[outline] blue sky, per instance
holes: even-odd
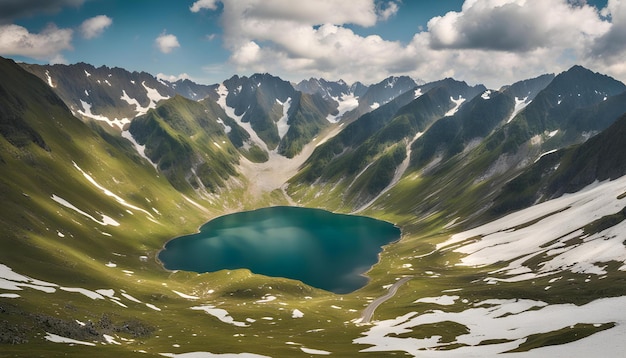
[[[67,63],[86,62],[97,66],[122,67],[132,71],[144,71],[170,79],[186,77],[201,83],[218,83],[234,74],[247,75],[257,72],[268,72],[294,82],[311,77],[372,83],[391,75],[406,75],[428,81],[450,76],[473,84],[483,83],[493,88],[519,80],[550,72],[560,72],[577,63],[626,81],[626,64],[622,59],[626,53],[626,0],[442,0],[432,1],[410,0],[185,0],[0,0],[0,55],[20,61],[35,63]]]

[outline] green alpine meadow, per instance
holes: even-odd
[[[140,20],[138,10],[145,2],[130,3],[58,0],[47,2],[0,3],[0,357],[171,357],[175,358],[354,357],[618,357],[626,350],[626,92],[622,60],[623,1],[464,1],[418,5],[403,1],[304,1],[297,6],[275,1],[186,1],[182,6],[155,2]]]

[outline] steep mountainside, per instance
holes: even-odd
[[[335,107],[327,118],[329,121],[334,123],[343,120],[345,114],[354,110],[359,106],[360,97],[367,92],[368,87],[358,82],[350,86],[342,80],[335,82],[330,82],[323,79],[318,79],[313,78],[301,81],[294,87],[301,92],[313,95],[317,94],[322,96],[325,99],[334,103]]]
[[[509,125],[504,127],[502,133],[496,133],[493,137],[492,145],[499,143],[504,151],[508,153],[514,152],[524,143],[534,136],[548,133],[559,134],[554,131],[565,131],[570,127],[567,119],[580,109],[596,105],[610,97],[626,91],[626,85],[607,76],[596,73],[579,66],[575,66],[570,69],[558,75],[545,89],[541,91],[531,103],[513,119]]]
[[[472,106],[462,107],[458,114],[459,119],[445,118],[434,126],[415,142],[416,147],[411,156],[411,164],[403,179],[373,206],[400,213],[410,211],[418,214],[413,222],[420,226],[434,225],[453,221],[457,218],[465,218],[466,224],[458,221],[457,225],[465,225],[469,222],[479,222],[492,219],[495,213],[506,213],[508,204],[499,209],[489,210],[501,187],[542,156],[563,145],[573,143],[556,140],[559,132],[566,132],[570,138],[574,138],[579,142],[588,138],[589,133],[585,131],[576,131],[576,127],[570,125],[568,119],[573,118],[602,127],[598,118],[617,118],[616,113],[626,113],[621,93],[611,97],[601,96],[597,93],[616,94],[623,88],[623,84],[607,77],[576,67],[555,77],[553,81],[537,94],[535,98],[510,121],[506,116],[485,139],[461,150],[461,146],[450,146],[447,141],[453,138],[450,132],[458,134],[465,110],[471,115]],[[558,95],[551,95],[556,92],[560,93],[562,97],[578,98],[578,93],[587,94],[586,105],[572,103],[570,109],[558,109]],[[544,119],[559,127],[537,127],[545,129],[535,132],[529,129],[528,121],[541,124]],[[421,194],[422,198],[418,201],[407,199],[406,191]],[[546,105],[546,98],[555,98],[554,105]],[[495,99],[492,92],[488,101],[483,98],[474,100],[488,102]],[[488,111],[480,115],[481,119],[489,118]],[[432,222],[419,220],[427,216]],[[459,137],[454,136],[452,143],[459,141]],[[511,102],[510,97],[508,101],[509,111]],[[501,93],[506,96],[506,89]],[[526,205],[533,203],[525,201]]]
[[[150,295],[155,292],[148,276],[138,282],[130,269],[126,274],[112,262],[136,271],[158,272],[161,266],[148,258],[164,244],[154,232],[175,236],[174,226],[192,231],[210,211],[204,207],[200,198],[185,198],[139,156],[126,140],[108,134],[97,126],[91,127],[72,115],[69,109],[48,85],[10,60],[0,59],[0,196],[0,301],[0,350],[5,354],[50,356],[60,354],[58,348],[47,346],[45,334],[106,342],[102,334],[123,331],[126,338],[150,336],[154,325],[141,316],[152,309],[143,304],[114,313],[115,307],[123,308],[94,291],[114,285],[117,292],[109,295],[124,294],[150,302]],[[167,214],[173,207],[187,214],[183,216]],[[14,350],[8,348],[13,344],[27,342]],[[88,327],[75,320],[97,323]],[[30,277],[45,278],[45,282]]]
[[[352,90],[358,98],[358,105],[354,108],[346,112],[343,117],[345,121],[351,121],[357,119],[362,115],[378,108],[383,105],[388,103],[400,95],[414,89],[418,86],[417,82],[409,77],[405,76],[395,77],[397,76],[391,76],[386,79],[378,83],[370,85],[365,92],[360,95],[355,90],[361,88],[357,82]]]
[[[407,147],[418,132],[422,132],[436,120],[459,109],[465,98],[471,98],[485,90],[483,86],[470,87],[465,83],[448,79],[434,84],[425,84],[424,88],[431,88],[422,94],[422,86],[402,95],[351,123],[335,137],[317,148],[298,175],[291,182],[290,193],[298,197],[312,194],[325,188],[332,188],[341,192],[334,200],[339,200],[332,204],[357,208],[374,198],[392,182],[397,168],[407,159]]]
[[[176,189],[184,192],[191,188],[201,191],[216,192],[219,187],[224,187],[228,178],[237,174],[235,167],[238,162],[239,154],[232,144],[225,130],[230,129],[228,134],[242,132],[235,123],[226,124],[220,117],[227,118],[223,112],[213,113],[201,102],[192,101],[180,96],[159,103],[155,109],[142,116],[136,118],[130,123],[129,131],[138,144],[142,146],[146,157],[164,174]]]
[[[290,158],[299,153],[301,149],[331,123],[326,118],[335,110],[332,100],[326,100],[319,94],[308,94],[296,91],[290,83],[268,74],[257,74],[249,78],[236,76],[224,82],[218,89],[219,98],[216,102],[249,133],[250,139],[245,146],[257,146],[267,153],[275,150],[280,154]]]
[[[438,161],[444,161],[459,153],[468,150],[477,145],[498,126],[510,120],[527,105],[532,102],[538,93],[555,77],[549,74],[533,79],[521,81],[506,87],[499,91],[487,90],[464,105],[455,114],[445,117],[433,124],[431,128],[413,143],[411,147],[411,160],[413,166],[422,167],[428,164],[437,156]]]
[[[626,149],[626,143],[624,139],[626,135],[626,116],[623,116],[604,131],[582,144],[544,155],[535,163],[516,178],[507,184],[496,199],[492,212],[500,214],[528,207],[538,202],[555,198],[567,193],[573,193],[597,181],[614,180],[626,175],[626,159],[622,154]]]
[[[158,79],[150,74],[143,72],[130,72],[121,68],[96,67],[83,63],[71,65],[41,65],[21,64],[25,69],[36,75],[48,84],[59,95],[72,111],[73,114],[87,120],[96,120],[118,130],[123,129],[136,116],[144,114],[161,100],[173,97],[178,94],[194,100],[198,100],[209,96],[216,98],[216,86],[209,86],[199,85],[187,80],[182,80],[172,83]]]
[[[312,94],[316,93],[322,95],[323,98],[328,99],[338,98],[352,94],[351,87],[342,80],[335,82],[327,81],[324,79],[320,79],[310,78],[310,79],[301,81],[294,86],[295,89],[304,93]],[[363,93],[355,94],[356,98]]]

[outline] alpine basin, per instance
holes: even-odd
[[[377,261],[383,246],[400,239],[400,229],[390,223],[366,217],[331,213],[325,210],[295,207],[272,207],[222,216],[204,224],[198,233],[176,238],[168,242],[158,256],[166,269],[181,270],[202,273],[230,269],[246,268],[257,274],[295,279],[314,287],[342,294],[351,292],[367,284],[367,278],[363,276]]]

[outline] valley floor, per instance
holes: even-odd
[[[245,270],[223,271],[207,274],[173,273],[166,277],[110,261],[99,264],[118,278],[107,287],[96,288],[90,283],[70,287],[54,282],[27,276],[4,265],[0,265],[0,318],[5,326],[3,335],[31,341],[27,344],[3,346],[3,353],[20,355],[28,351],[44,355],[61,352],[79,356],[142,353],[173,357],[269,357],[326,355],[341,356],[378,356],[402,352],[415,357],[564,356],[618,356],[625,350],[626,258],[624,221],[592,233],[586,223],[606,217],[622,207],[626,191],[626,177],[614,181],[595,184],[580,192],[538,205],[477,228],[450,236],[444,233],[430,238],[410,236],[386,248],[380,263],[369,272],[371,284],[347,296],[330,294],[290,280],[262,277]],[[51,303],[38,314],[28,313],[27,307],[38,306],[45,301]],[[24,321],[38,332],[32,337],[26,335]],[[123,321],[130,316],[136,321]]]
[[[341,131],[341,126],[335,125],[312,141],[306,145],[300,153],[292,159],[279,154],[275,151],[270,151],[269,160],[262,163],[254,163],[242,157],[239,169],[243,176],[248,179],[247,194],[248,197],[257,199],[276,190],[280,190],[291,205],[297,205],[284,190],[287,181],[294,176],[313,152],[315,148],[334,136]]]

